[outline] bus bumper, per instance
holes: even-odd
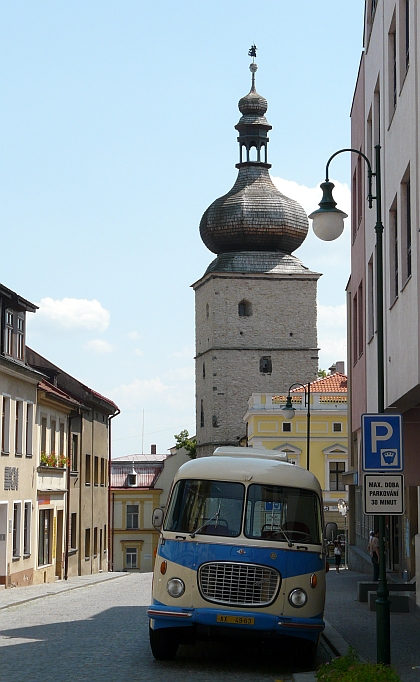
[[[292,637],[316,642],[325,625],[321,616],[310,618],[295,618],[285,617],[253,611],[238,610],[208,609],[204,608],[196,609],[179,609],[158,604],[154,604],[148,608],[148,615],[150,619],[152,629],[168,628],[193,627],[200,633],[215,636],[225,634],[231,634],[237,636],[254,636],[258,638],[267,637],[273,638],[282,637]]]

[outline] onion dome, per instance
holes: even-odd
[[[250,66],[252,74],[252,83],[250,92],[240,99],[238,106],[242,116],[237,125],[240,156],[240,161],[236,166],[239,170],[237,180],[229,192],[212,203],[203,216],[200,223],[200,232],[202,240],[209,250],[216,254],[245,251],[280,251],[289,255],[303,243],[308,231],[308,220],[305,212],[299,203],[283,195],[274,185],[267,169],[271,167],[267,160],[268,131],[272,129],[265,117],[267,109],[267,100],[256,92],[255,85],[255,73],[258,66],[253,62]]]

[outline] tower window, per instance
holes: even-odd
[[[203,379],[204,379],[206,375],[205,370],[205,364],[203,361],[202,371]]]
[[[260,358],[260,372],[262,373],[271,374],[272,372],[272,361],[270,356],[265,356]]]
[[[206,307],[206,316],[208,319],[209,315],[209,305],[207,302]]]
[[[252,314],[252,306],[250,302],[244,299],[238,304],[238,315],[241,317],[247,316],[251,316]]]
[[[204,427],[204,411],[203,400],[201,400],[200,415],[200,426],[203,427]]]

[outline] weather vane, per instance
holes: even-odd
[[[255,44],[253,44],[249,50],[248,52],[248,56],[251,56],[253,59],[253,61],[255,57],[256,59],[257,53],[257,48]]]

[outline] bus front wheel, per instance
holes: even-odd
[[[149,625],[149,639],[152,652],[155,659],[160,660],[172,660],[176,655],[179,644],[178,639],[175,633],[173,633],[171,628],[165,628],[153,630]]]

